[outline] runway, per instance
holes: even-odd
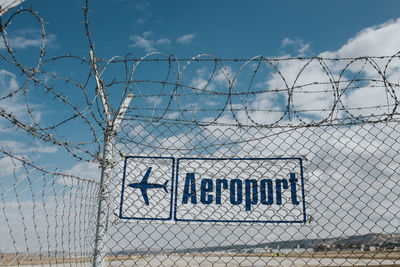
[[[172,266],[216,266],[220,267],[225,266],[302,266],[356,266],[375,265],[379,266],[383,265],[388,266],[400,266],[400,259],[395,260],[391,259],[367,259],[345,258],[317,258],[281,257],[251,256],[211,255],[204,256],[198,255],[173,255],[163,256],[159,255],[155,256],[142,257],[135,259],[129,259],[121,261],[109,261],[107,266]]]
[[[217,266],[215,267],[229,266],[322,266],[400,266],[400,258],[398,253],[387,255],[381,255],[375,254],[375,258],[365,253],[362,257],[354,257],[357,255],[347,255],[344,257],[339,254],[328,255],[318,254],[314,254],[314,256],[304,255],[299,256],[287,255],[274,256],[263,254],[236,254],[222,253],[220,254],[214,253],[212,254],[164,254],[136,256],[108,256],[106,262],[105,266],[112,267],[127,266],[160,266],[171,267],[188,266],[192,267],[199,266]],[[77,266],[88,267],[93,265],[88,259],[79,258],[81,259],[64,259],[63,263],[61,259],[48,261],[41,261],[33,260],[30,262],[20,262],[20,266],[33,267],[42,266],[46,267]],[[10,265],[18,265],[16,261]],[[3,262],[0,266],[5,266]]]

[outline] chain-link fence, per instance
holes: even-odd
[[[115,165],[113,169],[114,213],[109,231],[107,250],[115,265],[164,266],[232,266],[337,265],[344,266],[386,264],[399,264],[399,198],[400,188],[398,184],[399,160],[399,130],[396,93],[398,86],[385,77],[380,81],[365,77],[347,79],[334,74],[312,81],[310,72],[326,73],[337,65],[349,66],[348,62],[362,68],[371,59],[345,60],[332,64],[330,60],[308,59],[296,59],[280,62],[259,58],[247,62],[248,69],[241,63],[220,67],[221,61],[194,60],[187,63],[196,70],[210,70],[202,81],[191,81],[193,86],[183,84],[183,74],[179,84],[160,81],[159,92],[152,91],[152,84],[137,80],[134,101],[126,114],[116,137]],[[258,71],[263,74],[262,63],[267,68],[272,67],[281,79],[275,88],[259,89],[255,87]],[[368,107],[372,91],[384,101]],[[285,66],[297,69],[295,81],[285,73]],[[291,85],[285,88],[283,81]]]
[[[400,159],[398,96],[400,76],[399,54],[377,57],[345,58],[280,58],[222,59],[204,55],[188,59],[180,59],[160,53],[152,53],[143,58],[117,57],[107,60],[97,58],[90,35],[87,2],[84,11],[86,32],[90,49],[89,58],[68,55],[45,58],[45,30],[39,33],[43,45],[38,50],[39,59],[34,65],[14,51],[5,31],[20,14],[29,14],[43,27],[43,20],[33,10],[20,10],[2,22],[3,45],[1,67],[0,122],[2,138],[0,142],[1,190],[0,213],[0,265],[89,266],[287,266],[331,266],[400,265],[399,175]],[[72,78],[61,71],[53,72],[62,64],[68,64],[81,71]],[[46,110],[37,101],[47,101],[57,113]]]
[[[20,265],[24,266],[58,264],[72,264],[87,263],[92,258],[95,228],[94,227],[96,215],[95,211],[98,188],[98,183],[80,178],[76,176],[53,172],[49,172],[34,165],[25,158],[18,158],[1,149],[1,158],[2,172],[0,184],[1,192],[1,200],[0,204],[1,212],[0,226],[1,236],[0,244],[1,249],[0,266],[11,266]]]

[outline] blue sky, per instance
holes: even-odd
[[[158,51],[181,58],[190,58],[199,54],[210,54],[218,58],[250,58],[257,55],[268,57],[312,56],[345,57],[372,55],[394,55],[399,49],[398,29],[400,22],[397,17],[400,6],[399,1],[337,1],[328,3],[321,1],[253,1],[245,4],[241,1],[113,1],[89,1],[89,22],[97,57],[107,59],[117,55],[125,56],[129,53],[134,57],[140,58],[150,52]],[[5,21],[17,8],[32,8],[44,19],[47,36],[45,58],[69,54],[89,59],[89,49],[84,30],[82,9],[85,1],[35,1],[27,0],[18,7],[12,9],[1,18]],[[20,15],[7,29],[7,38],[16,54],[23,64],[32,64],[37,59],[40,43],[40,25],[30,15]],[[40,121],[45,125],[67,118],[70,110],[42,91],[32,91],[29,97]],[[75,61],[64,60],[44,65],[44,70],[82,82],[90,71],[85,66]],[[2,92],[22,85],[23,81],[17,69],[2,61]],[[49,86],[54,86],[64,96],[80,108],[84,106],[82,92],[73,88],[66,90],[63,83],[42,77]],[[181,80],[195,87],[204,85],[212,65],[189,70]],[[233,64],[218,73],[209,87],[222,92],[226,89],[225,75],[231,75],[241,67]],[[91,138],[78,129],[81,124],[72,122],[57,131],[62,140],[66,135],[73,140]],[[322,94],[315,97],[314,101],[298,97],[296,108],[303,109],[310,105],[316,109],[327,106],[331,97]],[[250,104],[255,108],[282,108],[283,95],[278,95],[274,98],[251,99]],[[264,75],[259,77],[254,88],[280,88],[283,84],[266,69]],[[162,64],[154,64],[136,71],[138,78],[161,79],[164,72],[158,74],[155,68],[165,71]],[[4,99],[2,106],[20,116],[24,115],[24,96],[20,96],[11,103]],[[12,141],[21,153],[24,138],[12,134],[8,128],[2,132],[4,142]],[[323,73],[315,65],[304,77],[303,82],[324,81]],[[289,82],[293,82],[300,67],[282,63],[280,67]],[[104,77],[108,82],[123,76],[120,68],[105,72]],[[365,95],[365,91],[349,94],[346,102],[359,108],[359,95]],[[77,164],[65,159],[63,167],[43,160],[48,166],[71,169]],[[142,107],[154,105],[160,100],[153,97],[146,102],[138,100],[137,104]],[[54,148],[44,147],[45,154],[38,157],[42,159],[53,158]],[[121,94],[120,88],[111,94],[114,105],[118,106]],[[371,92],[371,97],[367,101],[370,106],[376,104],[376,91]],[[375,77],[370,68],[363,71],[369,77]],[[332,64],[331,69],[338,72],[341,66]],[[233,118],[222,116],[222,121],[231,122]],[[223,99],[213,99],[222,107]],[[213,115],[205,112],[200,119]],[[147,92],[154,94],[158,92],[156,88]],[[167,116],[176,116],[172,110]],[[310,111],[309,116],[319,116]],[[237,85],[246,84],[242,79]],[[260,115],[254,114],[259,119],[264,122]],[[38,141],[28,139],[31,144]],[[160,106],[165,107],[166,100]]]
[[[400,6],[399,1],[337,1],[328,3],[321,1],[253,1],[245,4],[241,1],[134,1],[115,0],[111,1],[89,1],[89,25],[97,57],[107,59],[117,55],[125,56],[129,53],[138,59],[150,52],[158,51],[181,58],[190,58],[199,54],[209,54],[219,58],[249,58],[259,55],[267,57],[313,56],[346,57],[373,55],[394,55],[399,49],[398,31],[400,22],[397,17]],[[45,58],[69,54],[89,59],[89,49],[84,30],[82,7],[85,1],[39,1],[27,0],[18,7],[12,9],[1,18],[5,21],[18,8],[33,8],[44,21],[47,38]],[[40,42],[40,24],[31,16],[24,14],[16,18],[7,29],[7,38],[20,61],[24,64],[33,64],[38,57]],[[70,108],[53,100],[52,96],[42,91],[31,91],[29,98],[40,122],[46,125],[65,119],[71,112]],[[14,147],[22,154],[24,144],[23,140],[40,147],[46,153],[34,156],[50,167],[71,170],[77,163],[69,160],[67,154],[59,154],[64,159],[62,166],[47,160],[53,158],[53,153],[61,151],[48,144],[41,146],[35,140],[13,135],[9,128],[1,132],[4,144]],[[74,60],[63,60],[44,65],[43,70],[77,81],[84,81],[89,72],[86,65]],[[2,61],[1,70],[2,93],[22,85],[24,81],[15,67]],[[85,104],[82,92],[43,75],[44,84],[53,86],[70,101],[83,109]],[[187,70],[181,81],[195,87],[203,87],[213,66],[206,64]],[[75,141],[90,140],[90,132],[81,130],[82,122],[72,122],[58,129],[56,133],[61,138]],[[266,69],[255,79],[254,90],[266,90],[283,87],[281,80]],[[271,98],[259,97],[248,102],[251,107],[261,109],[282,109],[286,96],[277,95]],[[331,96],[315,94],[313,99],[297,97],[294,106],[299,109],[328,107]],[[208,89],[226,92],[226,75],[233,75],[241,65],[228,63],[225,70],[220,69]],[[165,73],[165,65],[149,63],[135,72],[137,78],[159,80]],[[365,103],[359,103],[360,95],[365,96],[365,91],[348,93],[346,102],[356,107],[376,104],[380,92],[372,90]],[[3,107],[24,118],[24,96],[16,96],[12,103],[3,100]],[[327,78],[318,67],[311,64],[309,69],[301,82],[324,82]],[[294,81],[300,65],[283,62],[279,67],[290,85]],[[145,101],[137,100],[135,104],[141,107],[165,107],[168,101],[152,97]],[[124,77],[123,69],[117,68],[105,71],[104,78],[106,82]],[[204,103],[217,103],[215,109],[224,107],[225,99],[205,96],[197,107],[205,108]],[[117,88],[111,94],[113,106],[118,107],[121,96],[121,89]],[[239,90],[246,90],[246,77],[237,81]],[[145,94],[157,94],[160,88],[147,86]],[[371,66],[363,71],[367,77],[375,77]],[[199,119],[205,119],[216,114],[198,112]],[[263,115],[255,112],[256,122],[266,123]],[[331,68],[337,76],[342,65],[331,64]],[[232,122],[233,117],[221,116],[224,122]],[[176,138],[180,133],[169,133],[167,138]],[[175,118],[177,112],[171,111],[165,115]],[[309,117],[318,117],[320,113],[308,112]],[[235,105],[243,105],[237,97]],[[377,104],[384,104],[386,100],[380,99]],[[95,90],[88,90],[89,96]],[[198,99],[190,99],[194,104]],[[237,117],[244,116],[238,112]],[[96,86],[92,83],[88,88]]]
[[[282,48],[282,40],[288,38],[310,44],[309,55],[316,55],[323,51],[337,49],[358,32],[367,27],[381,24],[391,19],[396,19],[400,5],[398,1],[256,1],[247,2],[237,1],[134,1],[111,0],[113,1],[91,1],[89,4],[92,11],[90,15],[91,27],[99,56],[106,57],[117,55],[124,55],[129,52],[137,56],[142,56],[146,51],[140,46],[132,47],[134,36],[142,37],[151,42],[154,49],[181,57],[190,57],[197,54],[207,53],[220,57],[250,57],[261,54],[267,57],[275,57],[287,53],[296,54],[289,47]],[[82,28],[82,11],[83,1],[28,1],[21,6],[34,8],[49,23],[46,28],[49,33],[56,35],[57,52],[63,51],[75,54],[86,55],[87,51]],[[184,44],[176,40],[185,35],[195,36]],[[25,28],[27,23],[20,26]]]

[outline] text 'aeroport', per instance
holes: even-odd
[[[297,196],[297,184],[298,180],[295,173],[290,173],[290,179],[274,179],[274,183],[272,179],[261,179],[259,183],[257,179],[231,179],[228,183],[228,180],[223,178],[222,179],[218,178],[214,180],[207,178],[201,179],[200,186],[200,202],[203,204],[220,204],[226,201],[221,199],[223,190],[229,190],[229,202],[233,205],[240,205],[244,202],[246,211],[250,211],[252,206],[258,204],[259,202],[263,205],[271,205],[273,204],[282,205],[282,191],[290,188],[291,198],[291,203],[294,205],[299,205],[300,203]],[[182,197],[182,204],[186,204],[189,202],[193,204],[198,204],[198,197],[196,185],[196,177],[195,173],[187,173]]]

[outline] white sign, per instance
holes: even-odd
[[[305,209],[304,188],[302,166],[302,160],[298,158],[271,158],[243,159],[235,158],[231,159],[205,158],[179,158],[177,162],[177,167],[175,201],[174,219],[178,221],[221,222],[239,222],[288,223],[305,222],[306,218]]]
[[[168,220],[194,222],[277,223],[304,223],[306,219],[306,212],[302,162],[302,158],[181,158],[175,159],[171,157],[138,157],[125,158],[121,198],[120,219],[153,220]]]

